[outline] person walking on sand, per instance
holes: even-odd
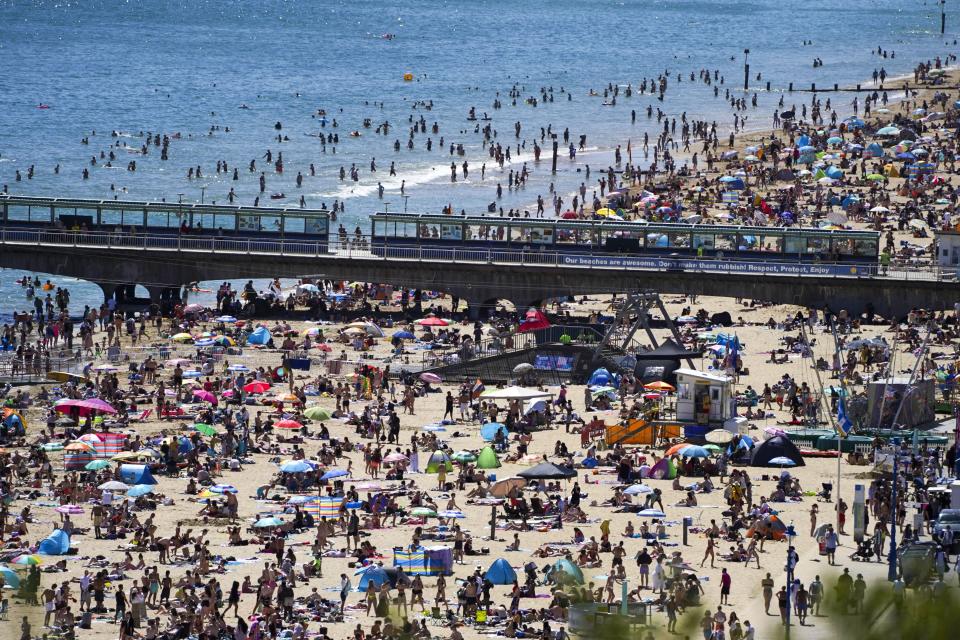
[[[732,583],[732,577],[725,567],[722,570],[720,581],[721,585],[721,591],[720,604],[729,604],[729,596]]]
[[[715,543],[713,534],[709,531],[707,538],[707,546],[705,551],[704,556],[699,567],[703,567],[708,557],[710,558],[711,564],[711,568],[715,568],[714,564],[715,560]]]
[[[818,506],[815,502],[810,509],[810,537],[814,537],[817,524]]]
[[[772,578],[770,573],[767,573],[765,578],[761,580],[762,592],[766,614],[770,616],[769,609],[773,595],[774,581]]]

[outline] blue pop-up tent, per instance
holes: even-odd
[[[144,465],[130,464],[122,464],[119,473],[123,482],[132,485],[142,484],[151,485],[155,485],[159,483],[153,476],[148,466]]]
[[[45,555],[64,555],[69,551],[70,545],[70,537],[62,530],[56,528],[48,537],[41,541],[38,547],[38,553]]]
[[[505,585],[512,584],[517,578],[516,573],[507,560],[501,558],[494,561],[485,573],[485,578],[495,585]]]
[[[264,327],[259,327],[253,331],[247,339],[247,343],[251,345],[265,345],[270,341],[271,337],[269,330]]]
[[[371,565],[361,570],[361,577],[358,583],[356,590],[360,592],[366,592],[371,581],[377,588],[389,581],[389,577],[386,571],[382,566],[376,565]]]

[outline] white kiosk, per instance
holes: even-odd
[[[675,369],[677,385],[676,417],[679,422],[702,425],[721,424],[734,417],[734,402],[731,378],[722,375],[684,368]]]

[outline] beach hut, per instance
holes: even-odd
[[[650,469],[649,476],[654,479],[674,479],[677,475],[677,470],[670,458],[665,457],[660,460]]]
[[[495,585],[508,585],[513,583],[517,578],[516,573],[507,560],[500,558],[492,563],[485,573],[485,578]]]
[[[495,469],[500,467],[501,463],[496,453],[492,447],[486,446],[481,451],[476,461],[475,465],[477,469]]]
[[[122,464],[119,471],[122,481],[130,485],[144,484],[149,485],[155,485],[159,483],[153,476],[148,466],[140,464]]]
[[[798,448],[785,435],[777,435],[766,440],[755,449],[751,462],[751,466],[766,467],[780,467],[784,465],[780,464],[772,464],[771,461],[777,458],[786,458],[793,462],[795,466],[804,466],[805,464]]]
[[[731,380],[725,376],[686,368],[679,368],[674,371],[677,382],[677,393],[676,416],[678,421],[703,425],[714,423],[722,423],[734,416]]]
[[[40,543],[37,550],[39,554],[48,555],[63,555],[69,552],[70,544],[70,539],[66,532],[60,529],[56,529]]]

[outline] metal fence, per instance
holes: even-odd
[[[90,232],[51,231],[36,229],[0,229],[0,245],[50,246],[101,249],[140,249],[146,251],[308,257],[349,260],[355,259],[446,264],[452,263],[549,267],[567,270],[612,270],[766,276],[913,281],[956,281],[958,268],[927,263],[907,266],[895,266],[885,269],[876,264],[844,262],[815,262],[808,260],[753,260],[702,258],[682,256],[635,256],[610,253],[542,250],[463,248],[414,245],[371,244],[368,238],[341,240],[333,237],[328,241],[307,241],[300,239],[237,239],[213,236],[167,235]]]

